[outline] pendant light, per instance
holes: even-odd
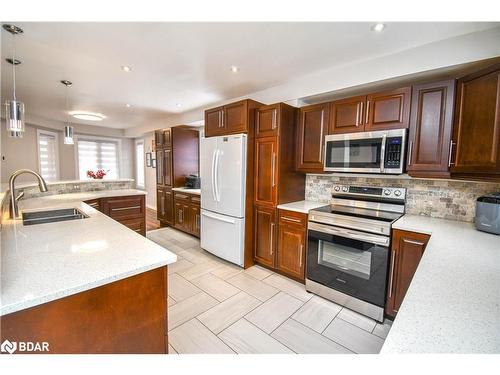
[[[13,38],[12,46],[13,45],[12,57],[5,60],[11,64],[12,64],[13,84],[13,99],[5,102],[6,111],[5,115],[7,132],[8,132],[9,136],[16,137],[22,137],[22,134],[25,130],[25,108],[24,103],[18,101],[16,97],[16,65],[21,64],[21,61],[15,59],[15,36],[24,33],[22,29],[14,25],[4,24],[2,28],[12,34]]]
[[[66,86],[66,114],[67,116],[66,121],[66,125],[64,128],[64,144],[74,145],[73,130],[73,126],[70,125],[69,117],[68,98],[69,94],[68,93],[68,89],[72,84],[72,82],[67,80],[61,80],[60,82]]]

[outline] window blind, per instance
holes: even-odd
[[[145,186],[145,174],[144,167],[145,169],[144,156],[145,158],[144,151],[144,142],[137,142],[135,146],[136,146],[136,175],[137,187],[140,188],[144,188]]]
[[[39,166],[40,173],[43,178],[47,181],[54,181],[58,179],[58,175],[57,144],[57,139],[54,134],[41,132],[38,135],[38,144]]]
[[[105,179],[119,179],[118,152],[118,143],[115,141],[102,140],[78,139],[77,143],[78,151],[79,179],[87,179],[87,171],[90,170],[96,171],[98,169],[103,169],[106,173]]]

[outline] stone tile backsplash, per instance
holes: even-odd
[[[48,192],[42,193],[39,190],[38,185],[26,187],[22,187],[15,190],[24,190],[24,195],[23,199],[35,198],[41,196],[84,192],[93,191],[108,190],[131,189],[135,188],[134,180],[90,180],[88,181],[68,182],[54,183],[48,184]]]
[[[485,194],[500,191],[500,183],[478,182],[451,180],[439,180],[408,178],[383,178],[318,175],[308,174],[306,180],[305,196],[306,200],[318,201],[328,203],[331,199],[333,185],[338,184],[365,186],[379,186],[402,187],[407,189],[406,213],[469,222],[474,221],[476,198]]]

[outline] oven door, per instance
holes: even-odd
[[[379,134],[362,133],[339,135],[330,135],[325,138],[325,152],[324,171],[352,172],[383,173],[386,135],[376,132]]]
[[[317,223],[309,221],[307,264],[307,279],[311,280],[366,302],[382,307],[384,306],[388,272],[389,250],[389,237],[371,234]]]

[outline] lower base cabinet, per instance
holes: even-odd
[[[144,236],[146,235],[146,230],[145,195],[133,195],[131,196],[123,196],[95,199],[84,201],[89,205],[138,233]]]
[[[173,202],[174,210],[173,214],[174,218],[174,227],[182,231],[193,235],[199,238],[200,236],[200,226],[201,222],[200,215],[200,196],[195,194],[184,193],[174,191],[174,204]]]
[[[167,225],[174,226],[174,210],[173,193],[171,188],[163,187],[157,187],[157,218],[162,224]]]
[[[284,210],[279,210],[273,207],[256,206],[254,213],[254,232],[255,240],[254,261],[259,264],[272,269],[282,274],[302,282],[305,280],[306,241],[307,235],[307,214]]]
[[[412,279],[418,266],[430,237],[429,235],[401,230],[393,230],[390,270],[386,306],[385,311],[388,316],[394,317],[397,313],[405,296]]]

